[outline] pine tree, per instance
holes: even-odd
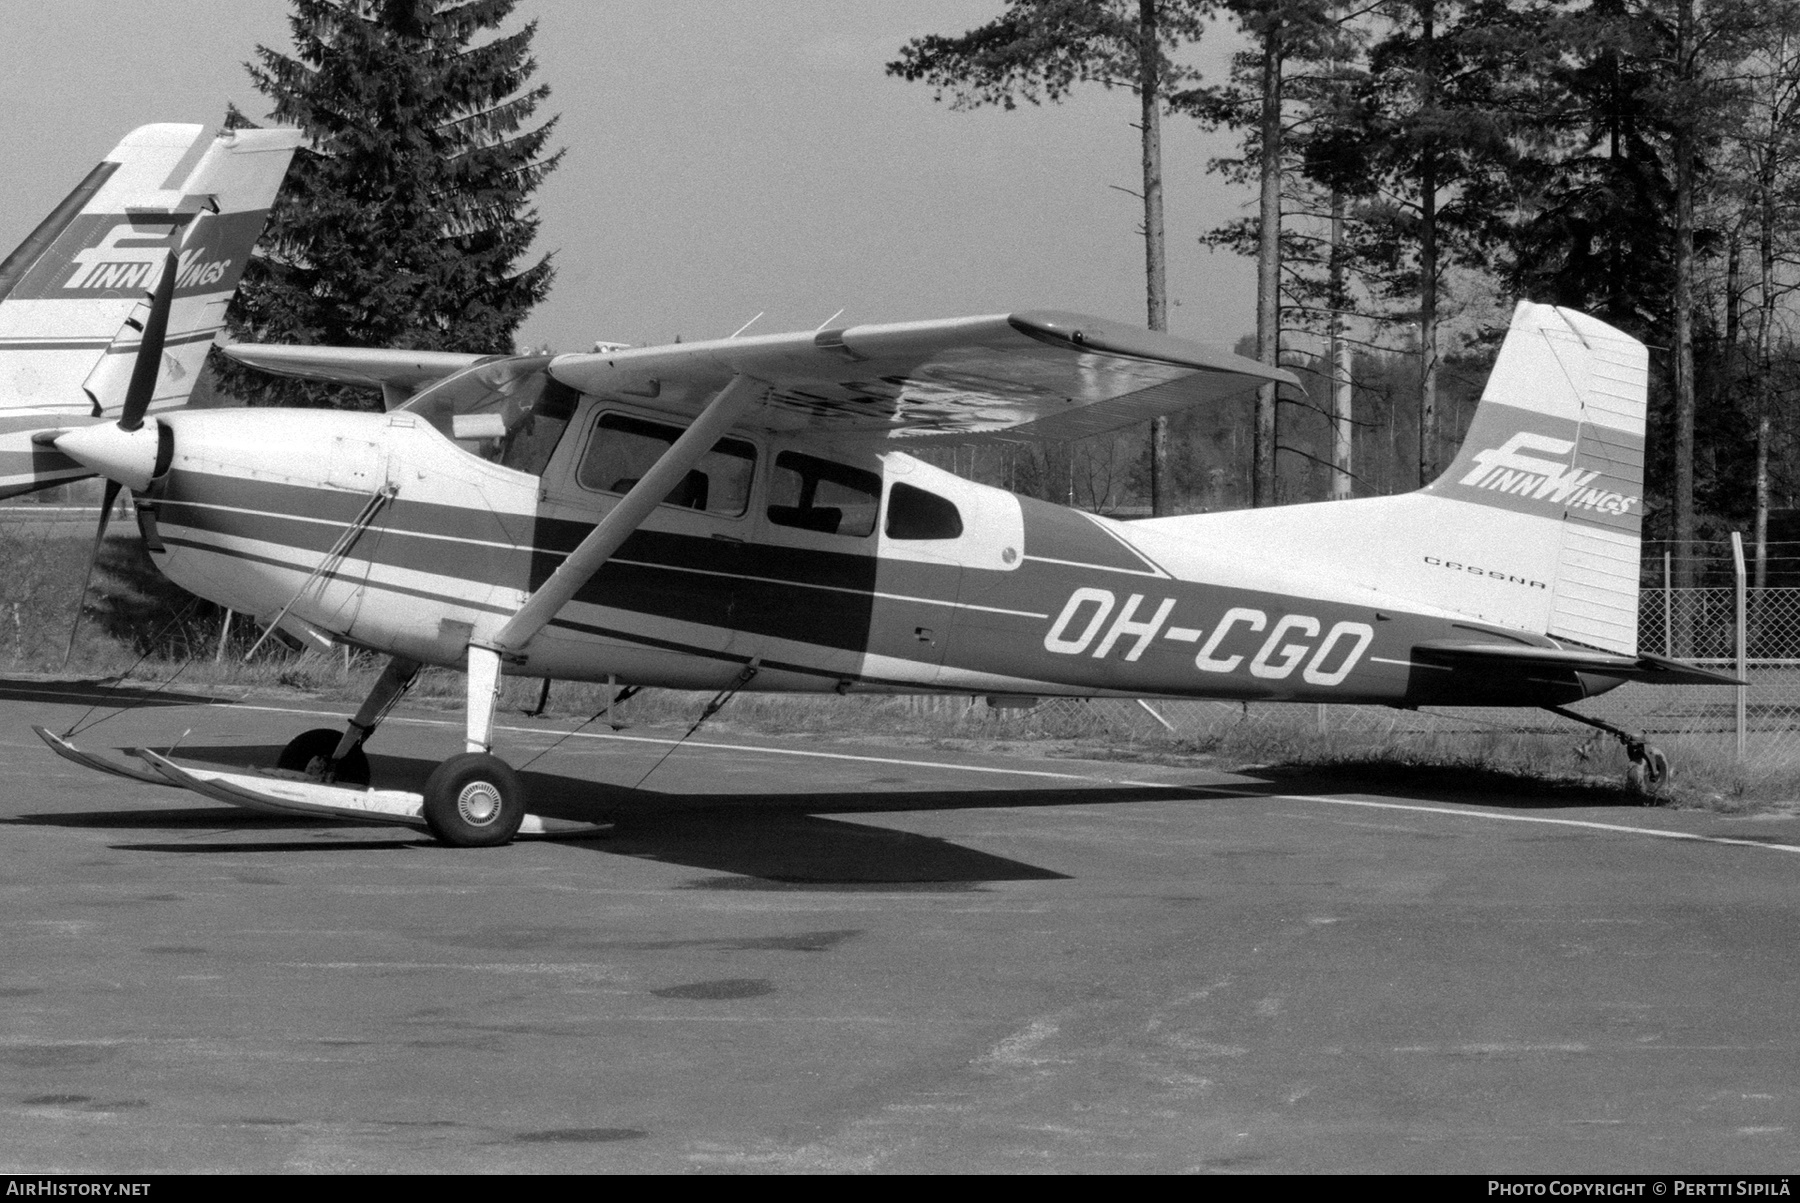
[[[1387,32],[1369,47],[1369,124],[1361,139],[1381,193],[1361,209],[1359,256],[1387,274],[1386,298],[1416,325],[1419,363],[1417,479],[1420,486],[1437,477],[1444,450],[1439,385],[1446,277],[1452,268],[1482,269],[1503,235],[1512,204],[1507,186],[1513,161],[1538,135],[1531,106],[1532,84],[1557,52],[1542,36],[1544,14],[1540,5],[1499,0],[1388,0],[1380,9]]]
[[[1661,106],[1656,61],[1669,55],[1673,30],[1625,0],[1599,0],[1559,16],[1548,32],[1571,52],[1542,78],[1547,144],[1515,165],[1520,190],[1528,200],[1511,234],[1507,267],[1510,290],[1521,298],[1580,309],[1648,342],[1666,346],[1673,285],[1674,186],[1665,151],[1672,137],[1670,115]]]
[[[1214,160],[1210,167],[1234,183],[1255,185],[1260,196],[1257,215],[1226,224],[1202,236],[1201,243],[1255,255],[1258,265],[1256,357],[1273,366],[1281,362],[1282,335],[1293,327],[1296,315],[1290,302],[1303,295],[1312,314],[1342,298],[1330,297],[1304,274],[1304,266],[1318,256],[1289,221],[1302,201],[1319,145],[1334,129],[1326,111],[1342,87],[1339,60],[1353,52],[1354,38],[1347,33],[1340,0],[1224,0],[1255,48],[1235,55],[1228,83],[1194,88],[1170,99],[1207,126],[1235,128],[1243,133],[1242,155]],[[1283,443],[1277,420],[1277,389],[1267,384],[1259,390],[1255,414],[1253,504],[1273,505],[1279,492],[1277,450],[1300,451]],[[1308,400],[1283,396],[1282,403],[1311,406]]]
[[[1007,11],[993,21],[955,37],[930,35],[909,41],[886,71],[905,80],[932,84],[940,100],[949,93],[956,109],[995,105],[1011,110],[1019,100],[1061,102],[1078,83],[1128,87],[1140,97],[1147,324],[1153,330],[1167,330],[1166,265],[1164,246],[1160,120],[1169,93],[1194,78],[1194,72],[1175,61],[1174,51],[1199,39],[1210,0],[1009,0]],[[1167,418],[1155,419],[1150,428],[1149,495],[1153,514],[1172,513],[1167,458]]]
[[[271,121],[302,127],[314,143],[297,157],[227,320],[234,337],[247,341],[507,353],[526,314],[548,291],[554,274],[549,255],[517,270],[540,225],[529,198],[562,156],[545,148],[557,118],[530,124],[550,88],[531,82],[537,66],[529,51],[537,23],[476,43],[506,22],[518,0],[293,0],[291,56],[260,45],[249,71],[257,89],[272,100]],[[368,395],[279,381],[224,364],[219,367],[227,389],[256,403],[366,405]],[[234,109],[230,122],[249,125]]]

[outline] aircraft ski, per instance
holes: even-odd
[[[142,767],[85,751],[61,736],[40,725],[33,725],[32,730],[58,755],[74,763],[104,773],[148,784],[167,786],[175,784],[149,767]]]
[[[423,815],[423,795],[406,791],[343,787],[306,780],[299,775],[226,771],[180,762],[145,748],[130,750],[149,767],[140,768],[88,752],[45,728],[34,725],[33,730],[60,756],[89,768],[137,781],[180,788],[232,806],[273,816],[338,819],[365,824],[400,825],[423,830],[428,828]],[[525,814],[515,837],[578,838],[603,833],[610,825]]]
[[[432,772],[417,816],[446,843],[504,844],[525,822],[524,787],[493,749],[495,703],[503,675],[690,689],[1245,700],[1539,708],[1590,723],[1567,705],[1626,683],[1742,685],[1735,677],[1639,652],[1636,631],[1648,359],[1643,344],[1579,312],[1521,302],[1459,454],[1440,478],[1407,495],[1121,522],[976,484],[905,454],[904,446],[1085,437],[1294,377],[1227,352],[1081,315],[1036,311],[561,355],[445,358],[363,348],[228,348],[227,354],[276,372],[380,387],[387,412],[216,410],[143,416],[57,438],[57,449],[136,495],[141,533],[157,567],[191,592],[326,643],[386,653],[389,666],[347,725],[298,735],[280,761],[323,789],[368,785],[364,745],[425,664],[466,672],[465,750]],[[1667,758],[1633,732],[1614,730],[1648,785],[1667,775]]]

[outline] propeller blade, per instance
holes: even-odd
[[[178,261],[175,252],[171,250],[166,258],[162,275],[153,296],[152,303],[118,423],[119,428],[128,432],[138,430],[142,425],[157,381],[178,269]]]
[[[107,529],[111,513],[122,487],[117,481],[107,480],[102,508],[95,538],[90,554],[62,665],[65,670],[71,658],[81,624],[82,615],[92,576]]]

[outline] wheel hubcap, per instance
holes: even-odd
[[[464,786],[457,797],[457,809],[462,818],[473,826],[485,826],[491,824],[501,812],[502,802],[500,791],[492,783],[485,781],[474,781]]]

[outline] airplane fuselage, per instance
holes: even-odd
[[[716,689],[756,662],[758,690],[958,693],[994,695],[1192,697],[1367,703],[1537,705],[1569,703],[1617,682],[1571,671],[1472,672],[1436,662],[1418,644],[1475,637],[1550,647],[1550,639],[1316,577],[1272,547],[1210,547],[972,483],[906,456],[743,432],[711,471],[711,489],[660,507],[506,670],[523,675]],[[236,410],[171,413],[177,455],[168,476],[139,501],[141,524],[158,567],[179,585],[266,621],[278,612],[340,642],[452,667],[517,609],[619,499],[615,446],[657,420],[626,405],[584,398],[540,472],[517,471],[471,453],[414,413]]]

